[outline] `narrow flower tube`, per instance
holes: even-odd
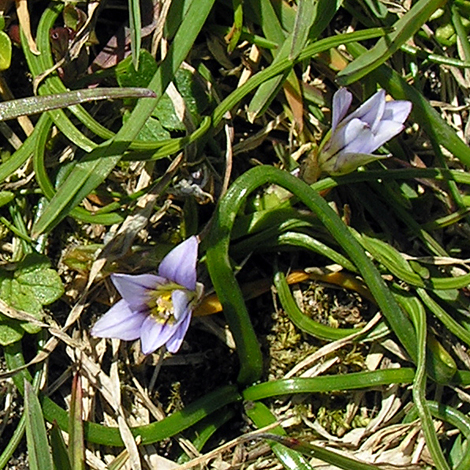
[[[380,90],[351,114],[346,115],[352,101],[352,95],[346,88],[340,88],[333,97],[332,114],[332,127],[317,152],[317,174],[325,173],[331,175],[340,175],[350,173],[359,167],[377,159],[386,158],[386,155],[374,155],[373,152],[401,132],[404,128],[404,124],[411,110],[411,101],[386,101],[386,95],[384,90]]]
[[[198,253],[198,238],[193,236],[174,248],[162,261],[158,270],[158,275],[148,274],[135,275],[117,274],[111,275],[111,279],[120,294],[122,299],[109,309],[107,313],[96,322],[91,331],[92,336],[107,338],[115,338],[123,340],[135,340],[140,338],[142,352],[148,355],[164,345],[170,353],[176,353],[180,348],[190,323],[193,309],[202,295],[203,287],[197,280],[196,268]]]

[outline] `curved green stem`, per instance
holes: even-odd
[[[269,166],[261,166],[249,170],[237,179],[219,203],[209,237],[209,247],[207,251],[207,266],[216,291],[223,306],[226,318],[236,341],[240,364],[239,383],[250,384],[260,379],[262,370],[262,358],[258,342],[247,311],[240,288],[233,273],[228,253],[231,234],[235,219],[248,195],[264,184],[276,184],[290,191],[311,210],[315,213],[320,221],[354,262],[391,327],[413,360],[417,358],[416,339],[411,322],[399,306],[374,265],[344,223],[323,198],[302,181],[286,172]]]
[[[467,470],[470,466],[470,447],[469,443],[470,437],[470,419],[465,414],[458,410],[442,403],[438,403],[434,401],[427,401],[426,406],[434,417],[450,424],[457,428],[467,440],[467,447],[460,461],[455,468],[455,470]],[[405,417],[404,422],[413,422],[418,416],[418,409],[415,405]]]
[[[141,444],[151,444],[175,435],[190,427],[211,414],[229,404],[239,401],[241,397],[235,386],[225,386],[211,392],[187,406],[182,410],[172,414],[163,420],[146,425],[135,427],[131,429],[134,436],[141,436]],[[118,428],[107,427],[96,423],[84,422],[84,429],[85,439],[90,442],[110,446],[123,446],[123,442]],[[40,394],[44,417],[50,422],[56,421],[62,430],[68,431],[69,422],[68,413],[47,396]],[[16,369],[25,365],[20,343],[18,342],[5,347],[5,358],[9,369]],[[20,393],[24,395],[24,380],[32,381],[32,378],[27,369],[23,369],[13,376],[13,380]]]
[[[414,298],[409,300],[413,302],[412,319],[417,333],[418,349],[417,368],[412,390],[414,402],[420,418],[425,440],[435,464],[438,470],[451,470],[445,458],[439,443],[432,419],[431,413],[429,409],[426,405],[426,342],[427,330],[426,313],[423,306],[420,301]]]
[[[300,329],[315,337],[326,340],[336,340],[345,338],[345,337],[359,333],[363,329],[359,328],[336,328],[317,322],[310,318],[301,311],[293,298],[283,273],[277,272],[274,277],[274,283],[282,306],[293,323]]]
[[[415,373],[413,369],[409,368],[402,368],[398,369],[390,369],[325,376],[321,376],[310,378],[296,378],[279,380],[270,382],[266,382],[247,388],[243,393],[244,400],[254,401],[276,396],[296,394],[326,392],[361,389],[391,384],[408,384],[413,381]]]

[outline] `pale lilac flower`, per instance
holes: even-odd
[[[110,277],[122,297],[94,326],[91,331],[92,336],[125,340],[135,340],[140,338],[142,352],[148,355],[165,344],[168,351],[174,353],[178,351],[182,343],[191,319],[193,308],[202,295],[203,285],[197,282],[196,268],[198,252],[198,238],[193,236],[177,246],[162,260],[158,270],[158,275],[148,274],[136,275],[114,274]]]
[[[386,101],[385,91],[381,89],[355,111],[347,116],[346,115],[352,101],[352,95],[346,88],[340,88],[333,97],[332,116],[332,129],[320,148],[318,154],[318,167],[320,171],[332,175],[339,175],[349,173],[361,166],[386,156],[373,154],[378,148],[401,132],[404,128],[404,123],[411,110],[411,103],[407,101]]]

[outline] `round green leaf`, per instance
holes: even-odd
[[[0,71],[7,70],[10,66],[11,62],[12,50],[12,46],[11,41],[8,35],[4,31],[0,31]]]

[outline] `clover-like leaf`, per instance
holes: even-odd
[[[60,298],[63,293],[63,285],[57,272],[51,268],[47,257],[35,254],[27,255],[24,260],[14,266],[14,269],[0,268],[0,298],[13,308],[29,313],[39,320],[43,318],[42,306],[50,304]],[[11,344],[20,340],[25,332],[32,333],[39,332],[39,327],[30,323],[13,320],[0,314],[0,344],[4,345]]]
[[[147,86],[150,80],[157,71],[158,64],[148,51],[142,50],[140,54],[139,63],[139,69],[136,71],[132,62],[131,57],[125,58],[116,68],[116,77],[118,82],[121,87],[136,86]],[[195,78],[193,72],[183,69],[176,71],[174,82],[190,113],[195,121],[199,123],[201,113],[208,105],[208,98],[203,88]],[[152,114],[154,120],[154,124],[147,124],[146,127],[151,127],[147,132],[156,136],[155,140],[170,138],[164,135],[156,127],[155,120],[157,120],[163,130],[172,131],[185,131],[186,128],[181,119],[176,112],[171,99],[166,92],[161,98]],[[139,140],[145,140],[144,135],[139,135]]]

